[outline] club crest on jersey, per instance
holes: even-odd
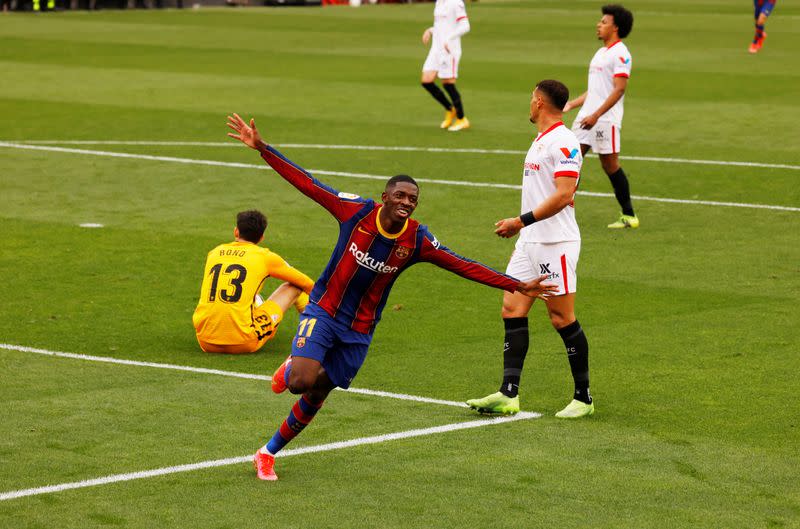
[[[618,57],[621,63],[627,65],[630,61],[630,57],[626,58],[625,58],[621,56],[619,57]]]
[[[406,247],[402,246],[398,246],[395,251],[395,255],[400,259],[404,259],[408,257],[409,253],[409,249]]]
[[[576,148],[571,151],[565,148],[560,148],[560,150],[564,155],[566,158],[570,159],[574,158],[577,154],[578,153],[578,149]]]
[[[296,341],[296,347],[298,348],[302,348],[305,346],[306,342],[306,337],[298,337]]]

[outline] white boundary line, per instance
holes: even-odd
[[[249,455],[160,468],[151,470],[112,475],[86,480],[12,491],[0,493],[0,501],[9,500],[29,496],[60,492],[68,490],[154,477],[172,474],[244,463],[251,461],[253,456]],[[316,453],[397,440],[431,435],[516,421],[539,418],[542,414],[521,412],[514,416],[483,419],[391,433],[336,442],[281,451],[276,457],[287,457],[311,453]]]
[[[221,370],[161,363],[137,361],[110,357],[86,355],[16,345],[12,344],[0,343],[0,349],[12,351],[37,354],[56,357],[108,363],[123,365],[166,369],[189,372],[255,380],[271,381],[271,376]],[[444,405],[463,408],[467,407],[466,403],[384,391],[361,388],[351,388],[344,390],[337,388],[341,391],[352,393],[432,404]]]
[[[0,148],[12,148],[16,149],[102,156],[119,158],[138,159],[165,162],[263,170],[270,170],[269,166],[263,165],[161,156],[81,149],[32,145],[18,143],[0,142]],[[667,198],[632,195],[635,200],[667,203],[760,209],[796,212],[800,212],[800,207],[746,203],[700,200]],[[417,182],[446,185],[518,190],[522,187],[518,185],[484,182],[443,180],[436,179],[416,178]],[[326,175],[386,181],[391,175],[381,175],[309,169],[312,174]],[[608,198],[615,196],[610,193],[604,193],[578,191],[577,195]]]
[[[410,152],[494,154],[524,154],[528,151],[503,149],[459,148],[449,148],[410,146],[393,146],[329,144],[283,143],[274,145],[281,148],[293,148],[339,150],[393,151]],[[106,141],[96,140],[30,140],[16,141],[10,140],[6,143],[23,144],[68,145],[106,145],[129,146],[195,146],[218,147],[238,147],[239,143],[227,142],[175,141],[164,141],[110,140]],[[800,165],[763,163],[759,162],[747,162],[666,157],[628,156],[620,156],[620,159],[639,161],[728,166],[800,170]]]

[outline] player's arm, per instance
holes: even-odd
[[[549,196],[532,211],[524,213],[517,217],[502,219],[495,224],[496,228],[495,232],[499,237],[509,238],[514,236],[524,227],[553,216],[572,203],[575,194],[577,174],[576,172],[575,176],[560,176],[556,178],[556,191]]]
[[[457,2],[452,8],[451,16],[455,17],[456,23],[454,30],[443,38],[444,48],[450,54],[450,49],[448,43],[454,39],[459,38],[469,32],[471,28],[463,2]]]
[[[288,264],[285,260],[275,253],[271,253],[267,258],[269,274],[270,276],[280,280],[285,281],[302,290],[310,295],[314,285],[314,281],[308,276],[302,272]]]
[[[613,107],[622,97],[626,91],[628,80],[628,76],[616,75],[614,78],[614,87],[611,93],[596,111],[585,118],[581,122],[581,127],[585,129],[590,129],[596,124],[600,117]]]
[[[431,25],[431,27],[426,28],[422,36],[422,43],[426,46],[429,44],[433,34],[434,29]]]
[[[588,91],[582,94],[574,99],[567,102],[563,108],[563,112],[568,112],[573,109],[581,107],[584,103],[588,93]]]
[[[510,276],[498,272],[483,264],[464,257],[439,244],[435,237],[427,231],[423,238],[420,253],[420,260],[429,262],[467,279],[489,286],[511,292],[520,292],[531,297],[546,297],[549,293],[558,289],[556,285],[541,283],[547,276],[543,276],[527,282],[522,282]]]
[[[260,152],[263,159],[268,164],[286,180],[304,194],[324,207],[341,222],[347,220],[362,207],[365,200],[353,195],[340,193],[336,190],[318,180],[302,168],[289,160],[278,151],[263,141],[255,125],[253,118],[248,125],[239,115],[235,113],[228,117],[228,127],[236,132],[227,134],[229,136],[240,141],[249,147]]]

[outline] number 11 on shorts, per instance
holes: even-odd
[[[297,337],[310,337],[316,324],[317,318],[307,318],[300,321],[298,329]]]

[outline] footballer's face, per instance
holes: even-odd
[[[401,223],[410,217],[417,206],[419,190],[417,186],[409,182],[403,182],[401,181],[386,189],[382,195],[382,200],[384,207],[384,211],[388,218],[393,223]]]
[[[607,14],[602,16],[596,27],[598,39],[607,42],[613,38],[618,29],[614,22],[613,16]]]

